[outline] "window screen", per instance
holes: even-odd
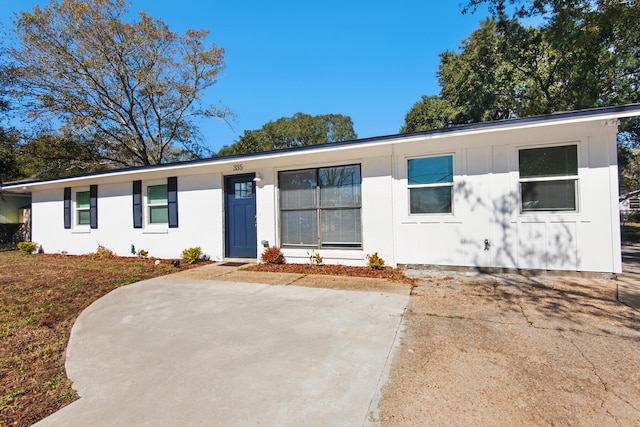
[[[518,154],[520,184],[521,212],[552,211],[577,211],[577,203],[578,162],[577,145],[562,146],[525,149],[520,150]]]
[[[76,194],[76,201],[77,225],[90,225],[90,191],[77,191]]]
[[[360,165],[341,166],[280,172],[279,180],[282,242],[283,246],[334,247],[361,247],[361,182]]]

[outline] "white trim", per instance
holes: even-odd
[[[90,200],[90,188],[87,186],[82,186],[80,187],[72,187],[72,196],[71,229],[76,231],[81,230],[90,230],[91,220],[90,213],[91,209],[90,208],[91,204]],[[89,193],[89,206],[85,209],[78,209],[77,202],[77,192],[83,192]],[[79,210],[81,210],[89,212],[89,223],[85,224],[79,224]]]
[[[340,151],[356,149],[365,149],[370,147],[412,142],[434,140],[494,133],[579,123],[596,122],[601,121],[604,126],[611,126],[616,124],[618,118],[640,116],[640,110],[636,109],[618,112],[588,113],[567,118],[548,116],[536,120],[521,122],[514,124],[508,121],[490,126],[469,129],[464,127],[459,130],[449,130],[445,132],[391,135],[370,141],[364,140],[350,144],[324,144],[320,146],[314,147],[314,153],[321,153],[329,151]],[[303,153],[297,150],[283,150],[278,152],[260,153],[250,156],[239,158],[220,158],[205,162],[168,164],[158,168],[118,170],[111,172],[30,183],[26,182],[4,185],[2,189],[22,189],[26,186],[29,191],[32,187],[44,187],[48,186],[57,187],[62,184],[113,177],[149,175],[160,173],[165,174],[171,171],[187,169],[192,169],[194,174],[202,173],[202,169],[211,167],[212,165],[221,166],[253,162],[259,163],[264,160],[297,156]]]
[[[562,142],[558,141],[551,143],[536,145],[529,144],[525,145],[519,145],[515,147],[517,181],[518,217],[524,217],[534,215],[577,215],[581,214],[580,174],[582,157],[581,153],[582,145],[582,141],[574,141]],[[520,159],[519,155],[522,150],[540,149],[562,147],[567,147],[570,146],[576,146],[576,163],[577,175],[568,175],[544,177],[538,177],[520,178]],[[549,182],[554,181],[575,181],[574,190],[575,209],[561,210],[541,209],[543,210],[524,210],[522,196],[522,183]]]
[[[167,179],[161,180],[151,180],[142,182],[143,200],[143,229],[152,229],[159,228],[168,229],[168,186]],[[148,188],[163,185],[167,187],[167,203],[163,205],[161,204],[149,204],[148,195]],[[167,210],[167,221],[160,223],[150,223],[150,214],[149,209],[152,207],[161,207],[164,206]]]

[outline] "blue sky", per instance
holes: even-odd
[[[486,15],[483,11],[465,15],[461,13],[463,1],[403,0],[388,1],[384,0],[330,0],[321,2],[237,0],[132,0],[131,13],[142,11],[167,23],[172,30],[182,33],[188,28],[210,30],[209,41],[225,49],[225,68],[219,80],[206,94],[206,103],[229,107],[237,116],[230,126],[214,119],[208,119],[200,124],[201,131],[209,147],[214,151],[237,140],[244,130],[257,129],[269,121],[300,112],[313,115],[330,113],[347,115],[352,118],[358,137],[364,138],[398,133],[407,111],[424,95],[436,95],[439,91],[436,72],[439,64],[438,53],[456,49]],[[8,18],[17,10],[31,9],[33,4],[46,5],[48,1],[26,0],[0,0],[0,17],[5,28],[10,27]]]

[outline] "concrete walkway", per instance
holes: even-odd
[[[118,289],[97,301],[83,312],[73,328],[67,352],[67,373],[82,398],[35,425],[42,426],[277,426],[354,426],[367,424],[369,411],[376,407],[379,390],[384,385],[409,296],[392,293],[345,291],[315,288],[196,279],[172,275],[141,282]]]

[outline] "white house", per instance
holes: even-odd
[[[627,214],[636,212],[640,212],[640,190],[635,190],[619,196],[619,206],[621,213],[625,213]]]
[[[616,138],[619,117],[640,116],[640,103],[480,124],[278,151],[126,169],[56,179],[11,183],[2,188],[7,191],[32,191],[32,239],[50,253],[84,254],[95,251],[99,243],[120,255],[131,255],[133,246],[159,258],[178,258],[183,249],[198,246],[215,261],[230,258],[258,258],[265,245],[280,246],[288,262],[308,262],[308,253],[316,249],[328,264],[365,265],[366,254],[376,252],[391,266],[418,265],[461,266],[480,268],[562,270],[620,273],[621,269]]]

